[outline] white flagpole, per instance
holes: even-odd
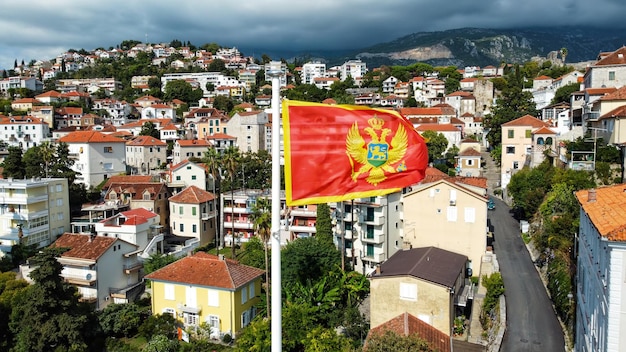
[[[270,64],[270,68],[266,73],[272,78],[272,140],[271,144],[272,152],[272,185],[271,224],[271,230],[272,234],[271,239],[271,352],[282,352],[282,312],[281,281],[280,208],[280,123],[281,119],[280,112],[280,77],[282,73],[281,67],[282,63],[273,61]]]

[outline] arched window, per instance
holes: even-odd
[[[543,137],[539,137],[537,140],[537,144],[540,145],[544,145],[544,141]]]
[[[553,143],[553,138],[551,137],[547,137],[546,139],[546,143],[544,144],[549,145],[551,146]]]

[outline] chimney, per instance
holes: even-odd
[[[592,188],[588,190],[588,203],[591,203],[596,201],[596,190]]]
[[[218,257],[219,260],[223,261],[225,260],[225,256],[223,254],[219,254]]]

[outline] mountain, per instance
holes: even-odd
[[[414,33],[388,42],[357,50],[347,50],[331,52],[285,53],[273,57],[295,57],[307,59],[317,58],[326,61],[328,65],[339,65],[348,60],[357,58],[367,63],[370,68],[385,65],[405,65],[417,62],[425,62],[434,66],[453,65],[458,67],[498,65],[502,62],[513,63],[523,63],[529,61],[534,57],[546,57],[553,60],[561,57],[557,54],[562,47],[567,49],[566,63],[574,63],[595,60],[600,52],[613,51],[626,44],[626,31],[622,28],[566,27],[546,27],[540,28],[496,29],[464,28],[443,31]]]

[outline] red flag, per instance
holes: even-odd
[[[286,199],[288,205],[316,204],[376,196],[396,192],[407,186],[417,183],[423,179],[428,160],[427,148],[423,138],[417,133],[411,123],[396,111],[392,110],[346,105],[334,105],[284,100],[283,105],[283,121]]]

